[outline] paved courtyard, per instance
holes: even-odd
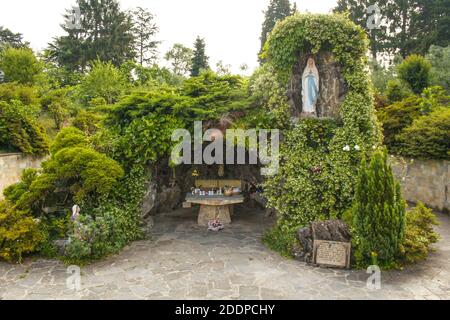
[[[236,216],[233,225],[218,233],[210,233],[195,224],[196,214],[195,210],[182,210],[157,218],[151,239],[134,243],[118,255],[82,268],[81,290],[77,292],[67,289],[66,280],[68,276],[66,267],[58,261],[44,260],[28,260],[22,265],[11,265],[0,262],[0,299],[450,299],[450,216],[440,215],[441,224],[438,229],[443,239],[436,245],[437,250],[427,261],[403,271],[382,272],[382,290],[371,291],[366,288],[366,280],[369,275],[362,271],[350,271],[315,268],[296,261],[285,259],[265,248],[261,241],[262,234],[272,223],[259,212]]]

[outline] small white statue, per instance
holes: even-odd
[[[72,213],[71,220],[73,221],[77,221],[80,215],[80,212],[81,210],[79,206],[75,204],[72,208]]]
[[[319,73],[313,58],[308,58],[307,65],[304,71],[302,79],[302,89],[303,113],[316,113],[316,104],[318,99],[319,93]]]

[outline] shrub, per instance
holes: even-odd
[[[52,148],[52,154],[51,158],[42,164],[42,170],[30,184],[19,182],[22,186],[26,186],[26,191],[22,193],[15,203],[19,208],[33,211],[37,215],[41,215],[43,206],[47,200],[57,188],[67,190],[67,197],[65,197],[65,202],[75,200],[79,202],[87,198],[94,203],[98,203],[99,199],[108,195],[111,190],[115,187],[124,174],[122,167],[115,161],[103,154],[91,148],[87,144],[87,139],[80,130],[73,128],[65,128],[56,138],[55,143]],[[19,188],[17,184],[10,188]]]
[[[378,113],[378,117],[383,126],[384,142],[387,146],[390,152],[397,153],[400,146],[397,140],[397,136],[416,119],[421,116],[420,103],[417,97],[411,96],[406,99],[388,106],[382,109]]]
[[[437,109],[430,114],[416,119],[411,126],[405,129],[397,138],[401,146],[399,152],[401,155],[414,158],[431,159],[450,159],[450,107],[442,107]]]
[[[38,169],[25,169],[22,173],[20,182],[17,183],[6,188],[3,192],[4,196],[8,200],[12,203],[16,203],[20,198],[30,187],[33,182],[37,178],[38,174]]]
[[[45,235],[40,231],[38,222],[34,220],[28,212],[15,209],[8,201],[0,201],[0,259],[3,259],[9,262],[16,261],[20,262],[25,254],[34,252],[37,248],[45,239]]]
[[[42,66],[35,56],[31,49],[25,48],[8,48],[0,53],[0,69],[4,71],[5,82],[17,82],[24,85],[33,85],[42,71]]]
[[[287,228],[284,224],[278,224],[278,225],[263,235],[263,240],[264,244],[269,248],[277,252],[281,255],[285,257],[291,258],[293,254],[294,245],[299,241],[296,238],[296,230]]]
[[[39,124],[37,120],[37,109],[30,106],[26,106],[18,101],[14,100],[10,103],[0,101],[0,146],[7,149],[17,150],[26,154],[35,155],[44,155],[48,153],[49,148],[47,138],[43,129]]]
[[[404,60],[398,67],[398,74],[399,78],[408,83],[414,93],[419,94],[427,87],[431,84],[430,80],[431,80],[430,74],[431,66],[430,62],[423,57],[418,55],[411,55]]]
[[[405,238],[401,246],[401,260],[405,263],[409,264],[418,262],[425,259],[431,250],[430,246],[438,241],[439,235],[433,230],[433,226],[438,225],[437,219],[432,210],[427,208],[423,203],[419,202],[415,208],[406,213],[406,221]]]
[[[67,127],[62,130],[56,137],[51,147],[52,154],[55,154],[62,149],[72,147],[85,147],[89,145],[88,139],[83,132],[76,128],[72,127]]]
[[[105,63],[98,60],[93,63],[91,70],[81,82],[78,92],[78,96],[83,103],[87,103],[96,98],[103,98],[109,104],[116,102],[119,97],[123,92],[125,88],[125,82],[118,69],[109,62]]]
[[[76,117],[72,121],[72,125],[82,131],[87,135],[90,136],[96,133],[99,128],[101,127],[101,123],[104,117],[102,114],[91,111],[80,110]]]
[[[142,238],[140,204],[145,190],[144,185],[145,177],[142,167],[137,166],[130,169],[128,175],[121,182],[108,199],[104,199],[98,206],[89,208],[90,204],[86,203],[83,207],[83,212],[79,222],[76,222],[72,229],[71,237],[72,241],[68,247],[66,253],[66,260],[72,263],[78,263],[93,259],[97,259],[116,252],[131,242]]]
[[[393,79],[395,80],[389,80],[387,84],[386,93],[387,98],[390,103],[394,103],[402,100],[406,98],[412,94],[412,92],[407,85],[403,82],[397,79]]]
[[[387,153],[385,149],[384,151],[376,151],[373,155],[369,163],[363,158],[358,176],[358,181],[352,208],[353,224],[353,238],[356,249],[355,254],[357,266],[364,267],[372,263],[375,256],[382,266],[391,267],[395,266],[395,257],[399,254],[400,246],[404,240],[405,217],[405,203],[401,195],[400,184],[394,180],[391,168],[387,162]]]
[[[14,83],[5,83],[0,85],[0,101],[4,101],[9,103],[13,100],[17,100],[21,102],[25,105],[38,105],[39,101],[35,87],[29,87]]]

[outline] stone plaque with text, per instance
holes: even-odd
[[[346,242],[339,242],[320,240],[314,240],[313,249],[314,258],[313,262],[318,265],[323,266],[331,267],[350,268],[350,264],[351,244]]]

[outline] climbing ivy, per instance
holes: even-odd
[[[303,55],[330,52],[341,66],[347,89],[346,97],[340,106],[338,119],[302,119],[292,128],[284,132],[284,140],[281,147],[281,164],[277,174],[268,178],[265,184],[265,192],[269,205],[278,210],[280,219],[277,228],[290,233],[312,221],[341,217],[344,211],[350,207],[354,192],[358,167],[363,154],[370,152],[381,143],[381,134],[375,115],[371,85],[367,72],[368,68],[366,55],[368,43],[364,31],[343,15],[328,15],[296,14],[278,23],[269,38],[264,55],[273,67],[281,84],[286,85],[292,75],[293,67]]]

